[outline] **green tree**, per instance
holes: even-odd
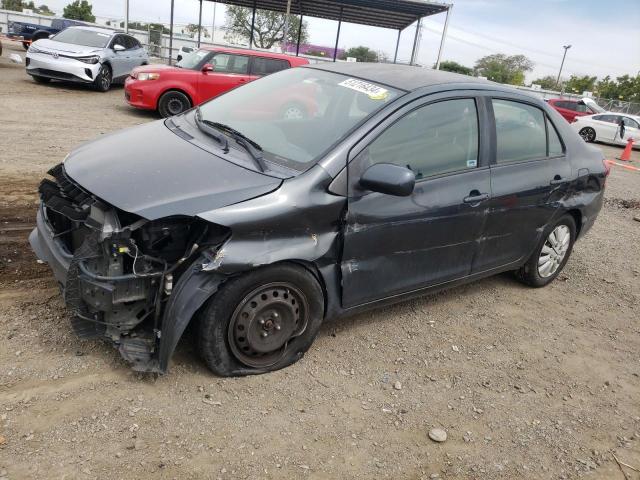
[[[193,34],[194,36],[198,34],[198,29],[199,31],[198,25],[192,23],[186,26],[185,30],[188,34],[189,33]],[[204,27],[201,26],[201,34],[205,36],[208,36],[208,29]]]
[[[95,22],[95,17],[92,12],[92,5],[86,0],[76,0],[64,7],[63,14],[64,18],[77,20],[89,22]]]
[[[9,10],[21,12],[23,9],[23,4],[22,0],[2,0],[1,4],[1,8],[7,10]]]
[[[357,47],[353,47],[348,49],[340,58],[345,59],[348,57],[356,58],[358,62],[376,62],[380,61],[378,54],[373,50],[365,46],[359,46]]]
[[[467,75],[473,75],[473,69],[460,64],[460,63],[453,61],[442,61],[440,64],[440,70],[445,71]],[[435,64],[434,67],[435,69]]]
[[[549,75],[544,77],[543,77],[533,81],[532,84],[539,85],[542,89],[549,90],[556,90],[556,77]],[[561,79],[559,87],[560,85],[565,82]]]
[[[628,75],[623,75],[625,76],[617,77],[618,92],[617,99],[628,101],[636,102],[640,102],[640,75],[636,75],[634,78]]]
[[[36,8],[37,13],[42,14],[40,15],[54,16],[55,14],[47,5],[43,4]]]
[[[517,55],[509,56],[502,54],[495,54],[483,57],[476,61],[474,68],[474,74],[486,77],[491,80],[500,83],[516,85],[521,85],[524,81],[524,74],[533,69],[534,63],[523,55]]]
[[[254,44],[260,48],[268,49],[275,45],[283,42],[286,18],[286,14],[278,12],[263,10],[256,10],[254,29]],[[226,26],[227,32],[225,36],[227,40],[232,41],[238,36],[248,40],[251,34],[252,10],[247,8],[236,6],[227,6],[226,19]],[[296,43],[298,38],[299,24],[299,19],[294,15],[290,15],[287,24],[287,43]],[[308,39],[307,22],[302,23],[301,43],[305,43]]]
[[[563,87],[565,91],[570,92],[581,94],[585,91],[593,91],[596,83],[597,77],[585,76],[577,77],[579,76],[572,75],[569,80],[565,82]]]

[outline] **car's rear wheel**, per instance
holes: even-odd
[[[547,285],[556,278],[563,269],[569,259],[576,237],[576,225],[573,217],[568,214],[546,229],[540,243],[525,265],[516,272],[517,277],[524,283],[533,287],[541,287]]]
[[[158,101],[158,111],[162,117],[168,117],[180,114],[191,108],[191,101],[184,93],[176,91],[170,91],[163,94]]]
[[[303,267],[291,264],[279,264],[258,269],[229,280],[211,299],[199,317],[199,350],[208,367],[215,373],[222,376],[236,376],[263,373],[280,369],[294,363],[301,358],[311,345],[322,322],[324,307],[323,293],[315,277]]]
[[[596,134],[595,130],[591,127],[583,127],[579,132],[580,136],[582,137],[585,142],[590,142],[588,143],[594,142],[596,138]]]
[[[112,81],[112,75],[111,68],[105,64],[101,66],[101,67],[95,79],[93,84],[95,89],[102,92],[106,92],[110,89]]]
[[[39,76],[33,75],[32,77],[36,83],[45,84],[45,83],[49,83],[51,80],[50,78],[46,77]]]

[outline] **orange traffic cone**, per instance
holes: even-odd
[[[631,154],[634,141],[633,138],[629,138],[627,144],[620,157],[617,157],[618,160],[625,161],[631,161]]]

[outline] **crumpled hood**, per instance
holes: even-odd
[[[277,189],[282,180],[244,168],[206,151],[177,136],[165,126],[164,121],[160,120],[109,134],[79,147],[68,156],[64,164],[66,174],[84,189],[117,208],[151,220],[174,215],[192,216],[260,196]]]
[[[80,56],[100,53],[100,52],[105,49],[96,47],[86,46],[60,42],[50,39],[40,39],[33,43],[36,48],[68,55],[76,55]]]

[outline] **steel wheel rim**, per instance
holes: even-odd
[[[301,291],[292,285],[284,282],[277,282],[260,286],[249,293],[239,304],[233,313],[228,327],[228,343],[233,354],[241,363],[254,368],[264,368],[274,365],[283,357],[291,340],[301,335],[307,329],[309,310],[307,298]]]
[[[180,113],[184,110],[182,102],[179,98],[173,97],[168,100],[167,105],[167,109],[171,115],[176,115]]]
[[[571,235],[569,227],[565,225],[559,225],[551,232],[545,241],[541,250],[538,261],[538,273],[543,278],[547,278],[556,273],[565,258],[570,245]]]
[[[291,106],[284,110],[283,118],[287,120],[299,120],[304,118],[304,115],[300,107],[295,106]]]

